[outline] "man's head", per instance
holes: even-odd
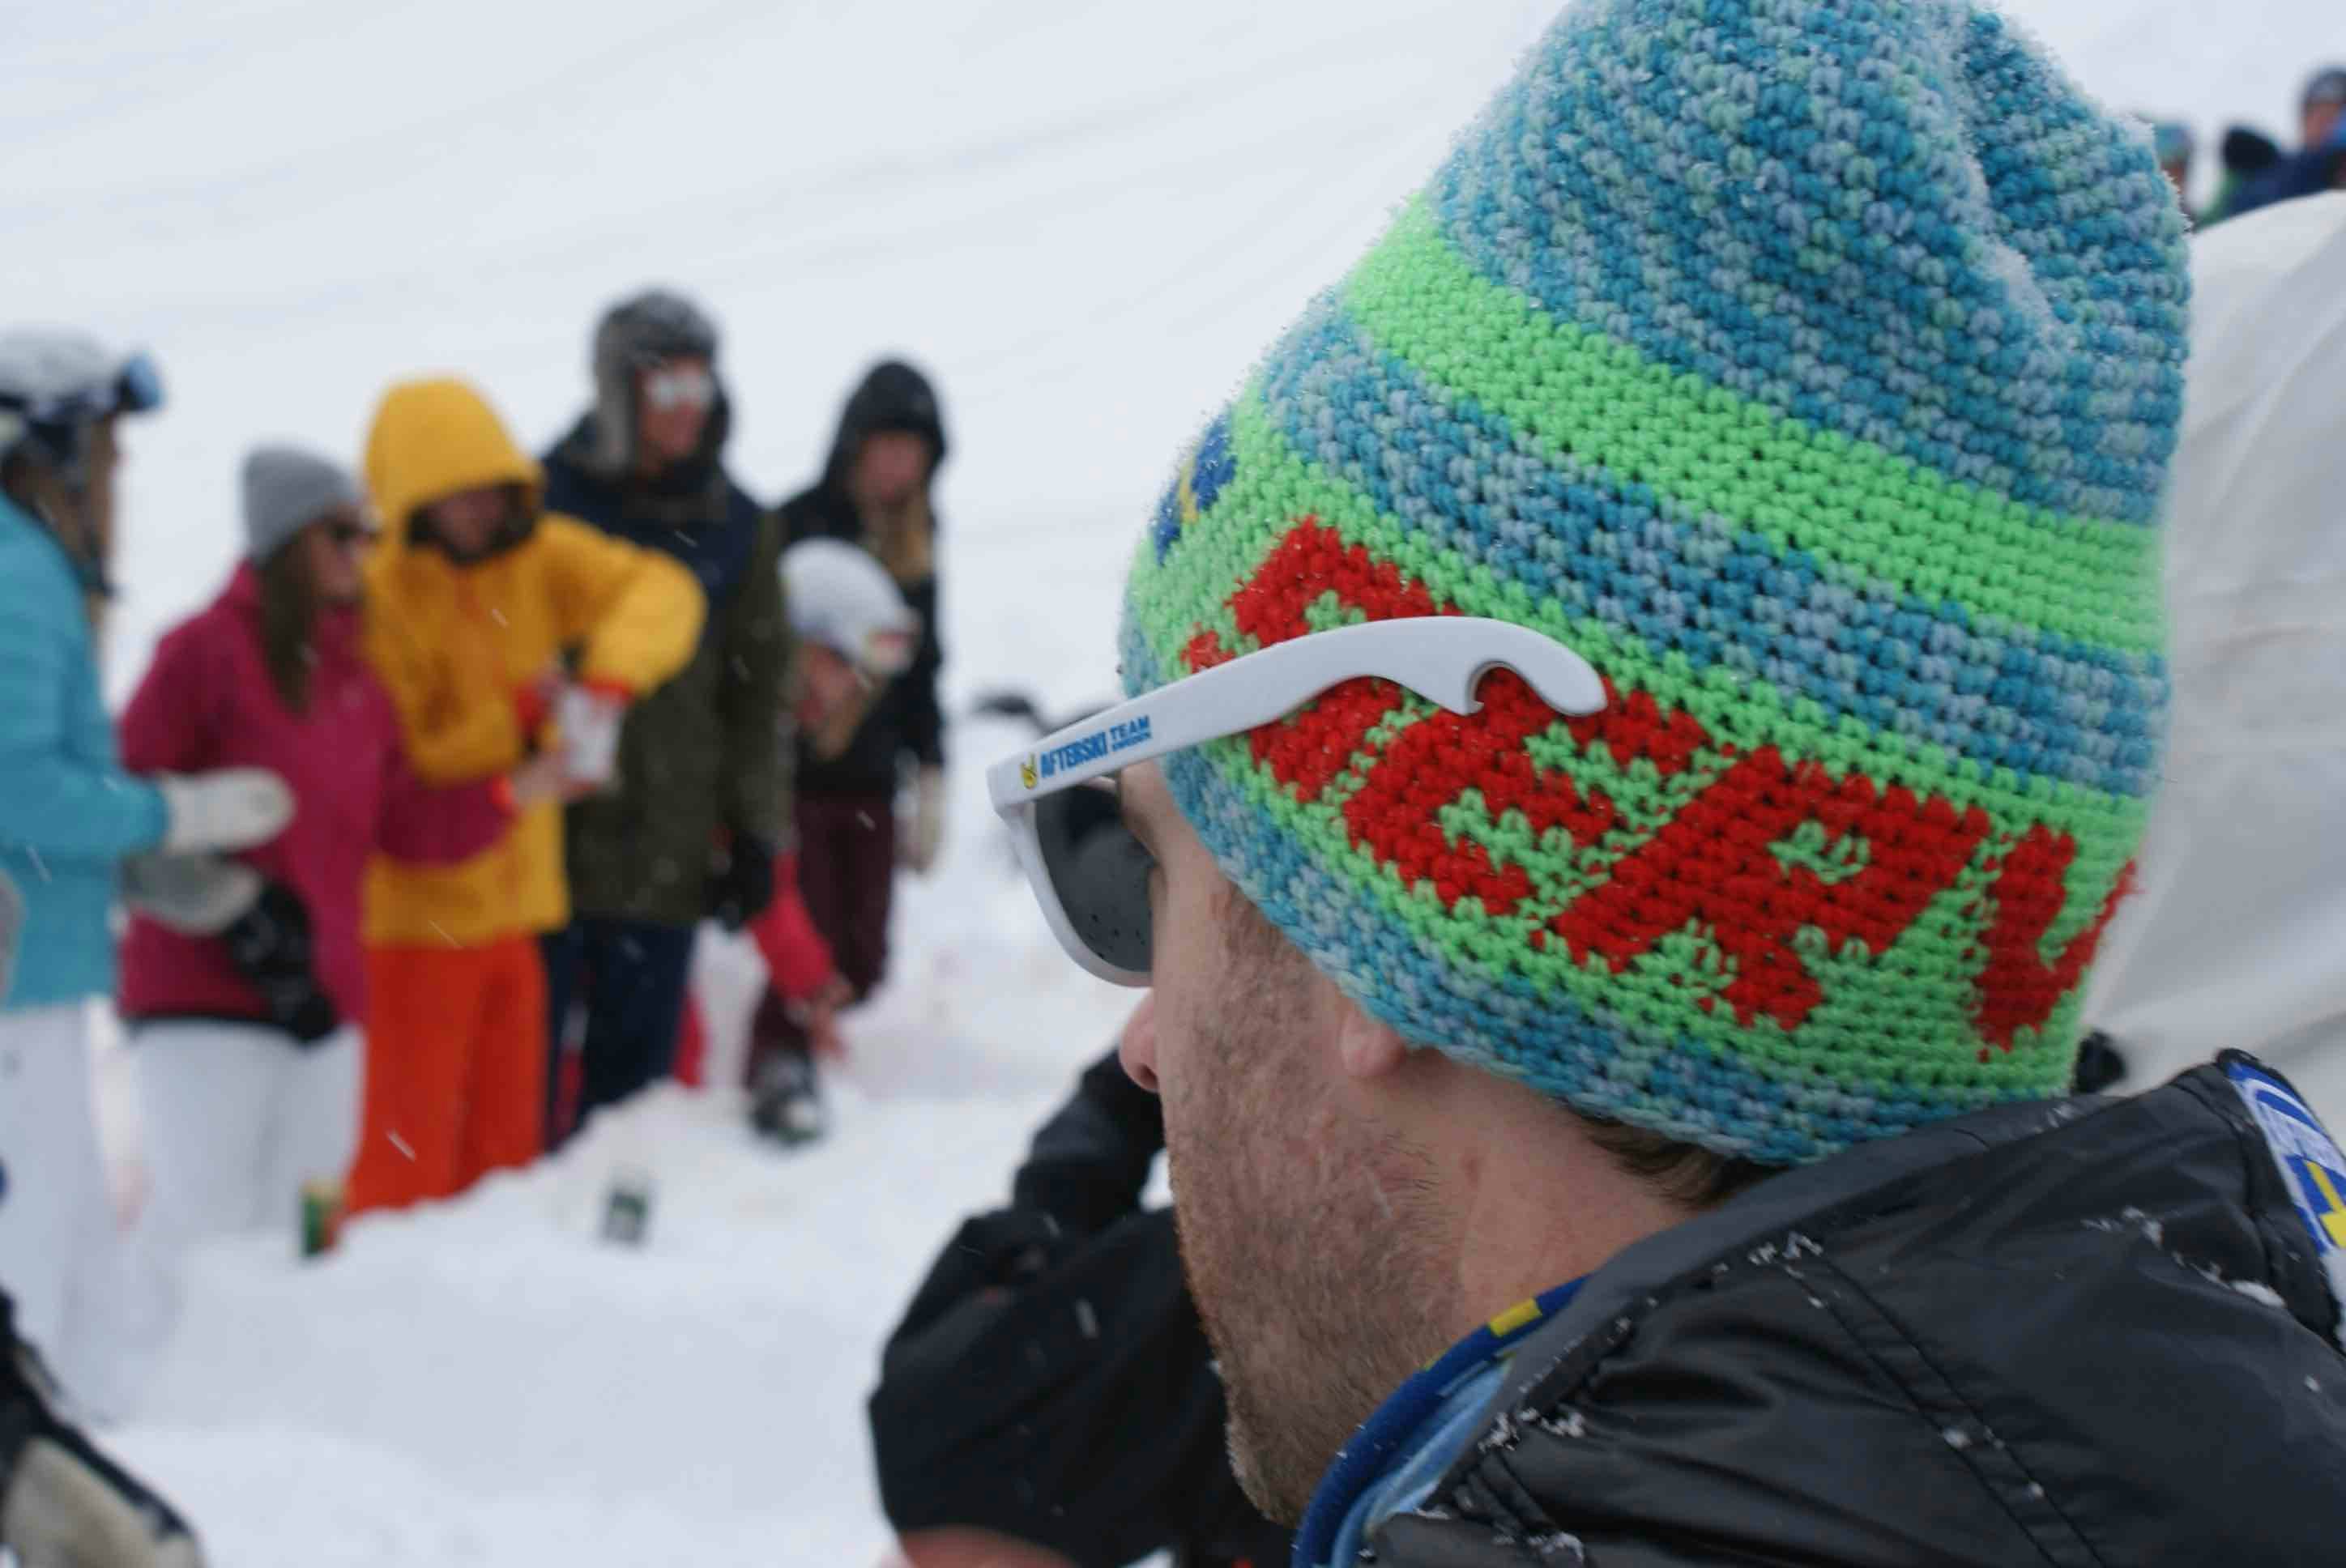
[[[2346,66],[2331,66],[2319,71],[2309,80],[2301,99],[2301,145],[2308,149],[2330,145],[2342,122],[2346,122]]]
[[[677,292],[656,289],[628,298],[609,308],[596,328],[591,358],[597,390],[594,463],[607,473],[649,478],[705,458],[722,440],[726,417],[722,388],[716,372],[719,337],[714,322],[697,304]]]
[[[368,499],[386,535],[385,569],[401,571],[418,550],[434,553],[460,568],[469,568],[525,542],[536,527],[545,486],[541,469],[518,445],[495,409],[476,388],[457,378],[440,376],[401,382],[387,389],[370,423],[362,470]]]
[[[1798,15],[1603,0],[1571,10],[1364,262],[1311,308],[1178,466],[1128,579],[1122,669],[1135,697],[1260,650],[1358,623],[1455,615],[1515,623],[1576,652],[1604,678],[1601,708],[1567,718],[1500,658],[1469,713],[1378,680],[1348,680],[1254,731],[1178,748],[1124,777],[1124,803],[1156,858],[1148,966],[1157,1002],[1127,1046],[1136,1074],[1161,1087],[1186,1257],[1229,1380],[1242,1466],[1284,1514],[1373,1400],[1454,1335],[1752,1178],[1991,1104],[2064,1093],[2075,1061],[2079,983],[2143,826],[2164,699],[2156,522],[2181,394],[2187,287],[2181,216],[2139,131],[2106,117],[1986,9],[1952,1]],[[1829,155],[1853,184],[1828,192],[1808,172]],[[2035,201],[2047,180],[2084,207]]]
[[[691,460],[701,449],[718,392],[713,368],[705,358],[687,356],[639,368],[636,373],[638,467],[642,473],[654,474]]]

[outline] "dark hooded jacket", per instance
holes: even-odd
[[[819,760],[801,745],[796,761],[796,788],[803,795],[829,797],[877,795],[892,797],[898,788],[900,765],[942,766],[944,723],[937,687],[943,657],[938,632],[938,590],[934,573],[900,585],[908,605],[922,616],[923,634],[912,665],[880,695],[844,751],[836,759]],[[847,489],[850,472],[865,436],[886,430],[912,431],[927,440],[933,451],[932,483],[949,449],[937,399],[929,381],[909,365],[891,361],[877,365],[847,400],[821,481],[781,506],[785,545],[821,536],[863,545],[864,526]]]
[[[986,1530],[1050,1547],[1083,1568],[1113,1568],[1171,1546],[1184,1563],[1245,1562],[1270,1568],[1287,1560],[1287,1533],[1264,1521],[1243,1496],[1228,1463],[1223,1393],[1183,1277],[1171,1211],[1138,1207],[1164,1135],[1157,1098],[1131,1084],[1113,1051],[1085,1074],[1076,1095],[1040,1130],[1014,1183],[1011,1207],[971,1218],[946,1246],[888,1343],[870,1411],[882,1504],[900,1532],[956,1526]]]
[[[790,643],[778,568],[780,529],[725,473],[720,455],[729,420],[721,397],[710,414],[700,456],[651,481],[608,471],[597,413],[586,414],[544,458],[547,505],[637,545],[662,552],[691,570],[708,601],[708,616],[690,664],[630,709],[621,734],[618,790],[574,803],[566,813],[566,849],[573,906],[581,914],[685,926],[704,916],[713,842],[720,829],[775,847],[786,812],[789,769],[778,728]]]
[[[2009,1106],[1945,1124],[1770,1179],[1713,1213],[1629,1249],[1590,1278],[1569,1307],[1517,1349],[1483,1439],[1455,1461],[1420,1510],[1386,1520],[1371,1539],[1382,1568],[1586,1563],[1597,1568],[1688,1568],[1695,1564],[1938,1565],[2322,1564],[2346,1561],[2346,1355],[2340,1350],[2340,1305],[2279,1161],[2224,1069],[2201,1067],[2142,1097]]]
[[[2310,148],[2286,157],[2243,183],[2226,209],[2226,217],[2239,217],[2269,206],[2346,188],[2346,129],[2321,147]]]

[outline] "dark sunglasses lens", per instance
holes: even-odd
[[[1151,937],[1148,881],[1154,860],[1123,822],[1114,787],[1081,786],[1040,798],[1034,804],[1036,830],[1045,867],[1062,906],[1076,932],[1094,954],[1117,968],[1145,974],[1150,970]]]

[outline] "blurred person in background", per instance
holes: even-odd
[[[367,441],[366,484],[387,535],[367,566],[366,648],[399,713],[409,760],[424,781],[446,786],[498,778],[542,748],[559,746],[567,789],[591,791],[614,785],[619,728],[628,706],[683,668],[698,646],[705,604],[692,575],[666,555],[628,545],[544,507],[542,473],[477,391],[454,379],[399,383],[382,398]],[[369,871],[364,907],[369,1031],[361,1140],[347,1186],[352,1213],[454,1195],[488,1171],[525,1163],[544,1147],[547,1024],[540,936],[568,922],[559,806],[530,805],[488,850],[451,866],[377,856]]]
[[[2346,1157],[2280,1074],[2234,1051],[2139,1097],[2070,1097],[2088,976],[2152,815],[2168,702],[2160,529],[2190,350],[2188,229],[2138,126],[2111,118],[1988,4],[1736,8],[1698,0],[1582,0],[1566,10],[1358,265],[1311,303],[1193,445],[1130,566],[1118,651],[1128,701],[987,771],[1047,919],[1076,963],[1153,992],[1123,1036],[1127,1069],[1160,1093],[1186,1274],[1226,1386],[1236,1474],[1307,1565],[2155,1563],[2331,1561],[2346,1523]],[[1881,169],[1850,159],[1872,207],[1787,173],[1821,122],[1842,145],[1912,148]],[[1125,832],[1125,853],[1053,854],[1065,823]]]
[[[942,848],[944,825],[944,724],[937,687],[942,660],[932,484],[948,449],[937,398],[929,382],[909,364],[889,360],[873,367],[845,403],[822,479],[780,508],[788,545],[824,537],[861,546],[886,569],[923,623],[912,664],[880,694],[838,752],[823,757],[802,734],[797,751],[795,780],[801,884],[806,901],[856,1000],[868,996],[884,976],[894,871],[899,858],[919,875],[931,871]],[[912,776],[910,812],[900,824],[896,804],[908,769]]]
[[[2197,140],[2190,127],[2180,121],[2157,121],[2152,127],[2154,146],[2161,171],[2173,188],[2188,220],[2198,221],[2190,199],[2189,189]]]
[[[1080,1075],[1073,1095],[1037,1132],[1012,1182],[1009,1205],[970,1217],[946,1243],[888,1341],[869,1413],[882,1504],[913,1568],[963,1568],[1021,1543],[1083,1568],[1117,1568],[1169,1548],[1180,1568],[1277,1568],[1288,1562],[1290,1538],[1246,1501],[1229,1464],[1223,1390],[1181,1271],[1173,1211],[1141,1203],[1165,1135],[1160,1102],[1131,1082],[1113,1049]]]
[[[2300,98],[2300,141],[2297,151],[2284,157],[2245,183],[2229,209],[2236,217],[2275,203],[2346,188],[2346,65],[2324,66],[2309,79]]]
[[[2220,169],[2216,195],[2201,210],[2198,220],[2202,226],[2210,226],[2231,216],[2253,181],[2282,159],[2282,151],[2270,136],[2252,127],[2238,124],[2228,127],[2218,148]]]
[[[780,741],[780,694],[790,647],[778,566],[780,526],[750,500],[722,465],[732,411],[718,373],[719,331],[702,310],[677,294],[655,290],[619,302],[605,314],[592,338],[595,404],[546,456],[546,506],[637,546],[671,555],[695,575],[709,607],[698,646],[683,670],[632,706],[620,732],[617,789],[580,799],[567,809],[566,846],[572,909],[570,923],[545,938],[551,1035],[549,1137],[556,1144],[590,1115],[668,1074],[674,1062],[695,931],[705,916],[738,931],[771,903],[788,818],[788,761]],[[576,1033],[579,1056],[575,1109],[559,1103],[565,1046]]]
[[[784,731],[798,756],[826,764],[842,754],[913,660],[924,627],[890,574],[868,552],[839,540],[817,538],[792,545],[780,562],[798,655],[782,715]],[[746,1071],[755,1127],[785,1145],[811,1141],[824,1130],[815,1057],[841,1052],[835,1012],[856,994],[803,896],[798,862],[786,862],[778,879],[786,891],[750,927],[767,965],[769,980],[752,1018]]]
[[[2129,1087],[2147,1087],[2227,1046],[2254,1052],[2287,1073],[2329,1126],[2346,1125],[2346,400],[2336,390],[2346,355],[2346,193],[2275,206],[2210,231],[2193,242],[2193,353],[2169,497],[2164,566],[2174,705],[2160,791],[2142,851],[2137,891],[2111,923],[2086,1013],[2123,1058]]]
[[[18,329],[0,333],[0,1283],[15,1298],[16,1329],[39,1346],[77,1400],[108,1405],[120,1394],[117,1308],[125,1275],[99,1149],[90,1074],[88,1006],[115,993],[116,955],[109,911],[119,889],[172,918],[203,923],[232,913],[236,879],[203,855],[267,842],[291,817],[291,792],[275,774],[253,768],[140,777],[119,761],[114,727],[101,701],[88,606],[105,594],[120,416],[158,407],[160,382],[143,355],[122,359],[76,331]]]
[[[118,1008],[130,1027],[150,1186],[143,1227],[168,1251],[210,1234],[295,1224],[305,1182],[340,1183],[356,1140],[365,997],[360,902],[368,860],[378,850],[413,863],[454,863],[484,851],[506,832],[514,811],[559,793],[559,759],[548,753],[507,775],[439,789],[421,783],[408,763],[394,708],[361,649],[362,563],[374,535],[354,478],[331,460],[294,447],[260,446],[246,455],[241,474],[245,555],[212,604],[163,636],[120,722],[123,759],[133,769],[186,772],[236,766],[266,767],[287,780],[295,800],[292,823],[270,843],[236,858],[244,906],[212,931],[190,931],[142,912],[133,918],[123,946]]]
[[[97,1449],[81,1431],[59,1412],[60,1393],[36,1351],[16,1336],[9,1295],[0,1289],[0,1549],[22,1568],[201,1568],[204,1559],[190,1527],[163,1499]]]

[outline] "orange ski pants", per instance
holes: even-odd
[[[490,1171],[525,1165],[544,1152],[546,985],[538,944],[532,936],[519,934],[474,947],[380,946],[366,950],[368,992],[363,1108],[359,1150],[346,1184],[345,1203],[350,1214],[454,1196]]]

